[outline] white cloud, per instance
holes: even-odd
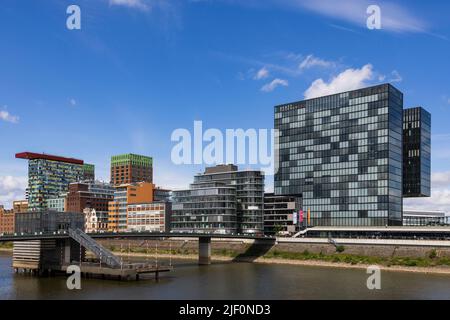
[[[304,92],[305,99],[309,99],[322,96],[334,94],[336,93],[354,90],[367,86],[369,81],[372,80],[374,72],[373,71],[373,67],[371,64],[367,64],[360,69],[348,69],[344,71],[338,75],[334,77],[327,83],[322,79],[318,79],[314,81],[308,89]]]
[[[0,176],[0,204],[4,204],[6,208],[11,207],[14,200],[21,200],[25,198],[25,190],[27,186],[27,177],[2,176]]]
[[[77,103],[75,99],[73,98],[72,97],[69,101],[70,105],[72,106],[76,106]]]
[[[255,80],[259,80],[264,79],[268,77],[269,77],[269,70],[265,67],[263,67],[257,72],[253,78]]]
[[[401,82],[403,79],[402,77],[397,70],[393,70],[391,74],[391,79],[390,77],[389,82],[393,83],[397,82]]]
[[[5,110],[0,110],[0,120],[1,120],[12,123],[18,123],[19,119],[19,117],[11,114],[6,110],[6,106],[5,105]]]
[[[314,67],[322,67],[327,68],[333,66],[334,64],[333,62],[324,60],[316,57],[314,55],[310,54],[299,64],[299,69],[303,70],[308,69]]]
[[[261,91],[266,92],[271,92],[277,88],[279,86],[288,86],[289,84],[287,80],[285,80],[277,78],[278,79],[275,79],[271,82],[265,85],[261,88]]]
[[[109,0],[109,4],[112,5],[121,6],[125,6],[131,8],[138,9],[143,11],[147,11],[151,9],[150,5],[143,0]]]
[[[431,197],[427,198],[419,198],[409,199],[405,198],[404,203],[405,209],[428,210],[441,210],[450,213],[450,172],[435,172],[431,174]]]
[[[367,0],[362,0],[358,1],[352,0],[340,0],[338,6],[335,0],[317,0],[313,1],[307,0],[281,0],[286,5],[295,6],[326,16],[351,23],[359,26],[365,28],[368,15],[366,11],[369,6],[373,4],[373,1]],[[396,4],[385,1],[376,1],[381,10],[381,24],[383,30],[395,32],[406,32],[421,33],[426,32],[427,24],[418,16],[413,14],[403,7]]]

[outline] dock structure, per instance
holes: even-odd
[[[136,263],[123,265],[121,268],[111,268],[103,266],[98,263],[88,263],[84,262],[79,266],[80,268],[81,275],[87,278],[96,278],[107,279],[124,280],[128,281],[133,280],[140,280],[143,276],[148,275],[154,275],[155,280],[158,280],[161,273],[169,272],[173,270],[172,266],[155,265],[143,263]],[[68,265],[63,265],[60,271],[67,272]]]
[[[13,268],[16,273],[23,273],[35,275],[51,275],[55,274],[66,273],[69,266],[74,265],[78,266],[82,275],[86,277],[92,277],[104,279],[135,280],[139,280],[143,275],[153,274],[157,280],[159,277],[160,273],[169,272],[173,270],[172,266],[144,263],[123,263],[122,260],[89,236],[80,229],[69,229],[67,232],[68,238],[60,238],[40,240],[21,241],[15,241],[13,251]],[[93,261],[86,261],[86,250],[88,250],[97,258]]]

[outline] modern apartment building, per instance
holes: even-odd
[[[194,182],[188,190],[173,191],[172,224],[172,230],[182,232],[216,233],[225,234],[237,233],[254,234],[263,234],[264,174],[260,171],[251,170],[239,171],[236,165],[219,165],[211,168],[206,168],[205,173],[194,176]]]
[[[115,186],[126,184],[142,182],[146,182],[153,183],[153,161],[151,157],[141,155],[131,154],[125,154],[121,155],[111,156],[111,183]]]
[[[431,114],[421,107],[405,109],[403,115],[403,197],[431,197],[431,185],[430,181],[431,171]]]
[[[275,195],[303,195],[303,211],[310,211],[310,224],[316,226],[381,226],[402,224],[403,178],[404,163],[403,154],[403,94],[389,83],[377,86],[276,106],[275,111],[276,144],[278,151],[278,170],[275,176]]]
[[[113,201],[108,202],[108,230],[111,232],[125,232],[128,228],[128,217],[127,215],[128,205],[132,204],[149,203],[153,202],[154,198],[154,194],[153,192],[155,188],[152,183],[144,182],[137,183],[120,185],[115,187],[114,196]]]
[[[28,159],[28,187],[27,191],[28,201],[28,211],[46,211],[48,208],[48,200],[54,198],[58,198],[60,194],[66,192],[70,183],[79,181],[83,179],[83,160],[81,160],[51,155],[26,152],[16,154],[16,158],[24,159]]]
[[[4,206],[0,205],[0,234],[13,234],[15,231],[15,214],[13,209],[4,209]]]
[[[91,164],[86,164],[86,162],[83,166],[83,181],[95,181],[95,165]]]
[[[171,229],[175,232],[204,233],[235,234],[238,233],[238,229],[236,187],[218,182],[194,182],[188,190],[173,191],[173,201],[172,210]]]
[[[130,231],[157,232],[169,232],[170,228],[171,202],[148,202],[150,203],[129,204],[127,207],[127,230]]]
[[[300,222],[299,215],[301,208],[301,197],[291,196],[278,196],[273,193],[266,193],[264,196],[264,234],[269,235],[275,235],[283,233],[293,233],[298,230],[299,224]]]

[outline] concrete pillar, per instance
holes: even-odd
[[[207,265],[211,264],[211,238],[209,237],[199,237],[199,251],[198,249],[199,255],[199,259],[198,261],[199,265]]]
[[[71,263],[71,243],[70,239],[65,239],[64,248],[64,259],[63,263],[66,265],[70,265]]]

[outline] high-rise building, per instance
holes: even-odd
[[[83,166],[83,180],[86,181],[95,181],[95,165],[91,164],[86,164],[86,162]]]
[[[1,204],[0,206],[0,234],[13,234],[15,231],[15,214],[13,209],[5,209]]]
[[[108,230],[111,232],[125,232],[128,228],[128,217],[127,213],[128,205],[130,204],[151,203],[154,199],[154,191],[155,187],[152,183],[144,182],[137,183],[120,185],[115,187],[114,196],[114,200],[108,203]]]
[[[431,114],[419,106],[415,108],[405,109],[403,115],[403,197],[431,197],[430,179],[431,171]]]
[[[302,195],[303,210],[310,212],[310,224],[317,226],[378,226],[402,224],[403,164],[402,126],[403,122],[403,94],[391,85],[385,84],[377,86],[276,106],[275,115],[276,142],[278,150],[278,170],[275,175],[275,195]]]
[[[298,228],[300,221],[299,217],[301,205],[301,197],[291,196],[278,196],[272,193],[266,193],[264,196],[264,234],[269,235],[276,235],[282,233],[294,233]]]
[[[69,183],[76,182],[83,179],[83,160],[50,155],[26,152],[16,154],[16,158],[24,159],[28,159],[28,187],[27,191],[28,201],[28,211],[44,211],[48,209],[48,199],[59,197],[61,193],[67,192]]]
[[[219,165],[211,168],[206,168],[205,173],[194,176],[194,182],[188,190],[173,191],[172,221],[171,226],[173,231],[188,232],[218,233],[227,234],[236,233],[263,234],[264,176],[262,171],[251,170],[239,171],[236,165]]]
[[[151,157],[141,155],[131,154],[125,154],[121,155],[111,156],[111,183],[115,186],[126,184],[141,182],[146,182],[153,183],[153,161]]]

